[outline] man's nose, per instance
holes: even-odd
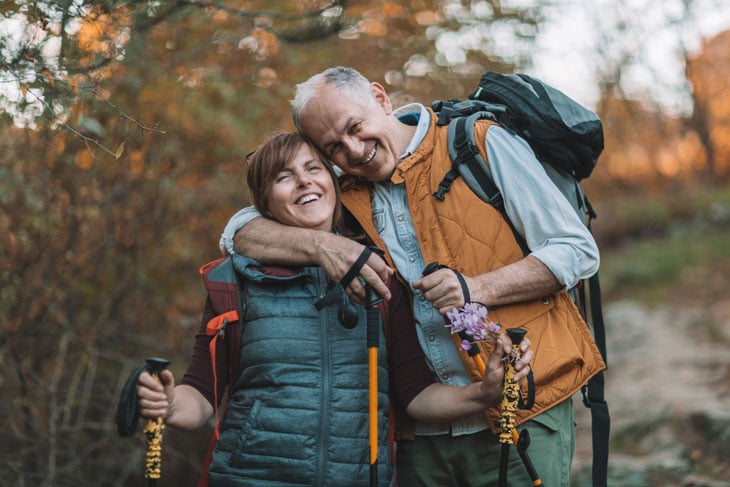
[[[359,138],[350,136],[342,140],[342,143],[346,150],[350,158],[354,159],[358,159],[364,155],[364,144]]]

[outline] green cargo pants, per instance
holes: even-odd
[[[400,487],[450,487],[488,487],[497,486],[498,482],[501,447],[498,436],[488,431],[460,436],[443,435],[433,436],[418,436],[413,440],[400,440],[397,445],[397,459],[398,481]],[[544,485],[551,487],[569,486],[571,465],[575,446],[575,428],[572,401],[569,399],[518,427],[518,432],[528,428],[531,441],[527,452]],[[514,446],[510,446],[508,481],[509,487],[524,487],[533,484]]]

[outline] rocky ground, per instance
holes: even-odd
[[[673,301],[682,305],[648,309],[628,300],[607,305],[604,311],[608,337],[608,357],[609,369],[606,376],[606,393],[612,421],[609,467],[609,487],[683,486],[710,487],[730,486],[730,346],[730,304],[725,293],[708,283],[708,288],[702,297],[682,296],[680,291]],[[575,402],[578,425],[578,442],[574,465],[574,486],[590,485],[590,460],[591,456],[590,413],[576,396]]]

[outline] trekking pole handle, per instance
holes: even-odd
[[[147,439],[147,443],[145,457],[145,478],[149,479],[149,485],[154,485],[156,480],[161,478],[162,431],[164,428],[164,422],[162,416],[154,419],[148,419],[144,427],[143,432]],[[169,360],[154,357],[146,359],[147,369],[153,378],[159,381],[159,374],[169,366],[170,362]]]
[[[506,330],[508,335],[511,340],[513,345],[519,345],[522,341],[526,334],[526,330],[518,328],[510,328]]]

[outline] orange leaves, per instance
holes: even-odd
[[[113,31],[112,19],[106,14],[98,15],[91,14],[82,22],[77,33],[77,39],[80,49],[95,53],[106,53],[109,49],[109,39],[110,35]]]
[[[415,19],[418,24],[424,26],[432,26],[440,24],[443,20],[443,17],[441,13],[435,10],[426,10],[419,12],[415,15]]]
[[[403,18],[408,15],[406,9],[402,5],[392,2],[388,2],[383,5],[382,10],[383,15],[387,18]]]
[[[93,54],[101,54],[109,57],[114,56],[119,47],[125,45],[129,39],[129,32],[128,28],[131,24],[131,19],[129,9],[122,5],[108,13],[103,10],[104,5],[97,5],[95,9],[82,19],[76,35],[79,48]]]
[[[280,45],[277,36],[261,28],[256,28],[251,31],[249,36],[241,40],[237,46],[241,49],[245,49],[255,54],[256,58],[259,60],[264,60],[275,56],[279,53]]]
[[[258,78],[256,82],[256,86],[263,88],[269,88],[275,84],[278,80],[278,76],[276,71],[271,68],[262,68],[257,72]]]
[[[75,154],[74,160],[77,166],[82,169],[87,170],[93,167],[95,160],[94,156],[89,150],[85,149],[81,149]]]
[[[45,69],[41,71],[41,75],[47,79],[50,86],[52,89],[55,85],[55,79],[52,73],[46,69]]]
[[[144,160],[145,153],[141,150],[133,150],[129,152],[127,157],[129,164],[129,168],[131,176],[137,176],[141,174],[145,168],[145,158]]]
[[[373,19],[365,19],[359,23],[359,28],[360,32],[372,37],[384,37],[388,34],[388,30],[387,25],[383,22],[379,20]]]

